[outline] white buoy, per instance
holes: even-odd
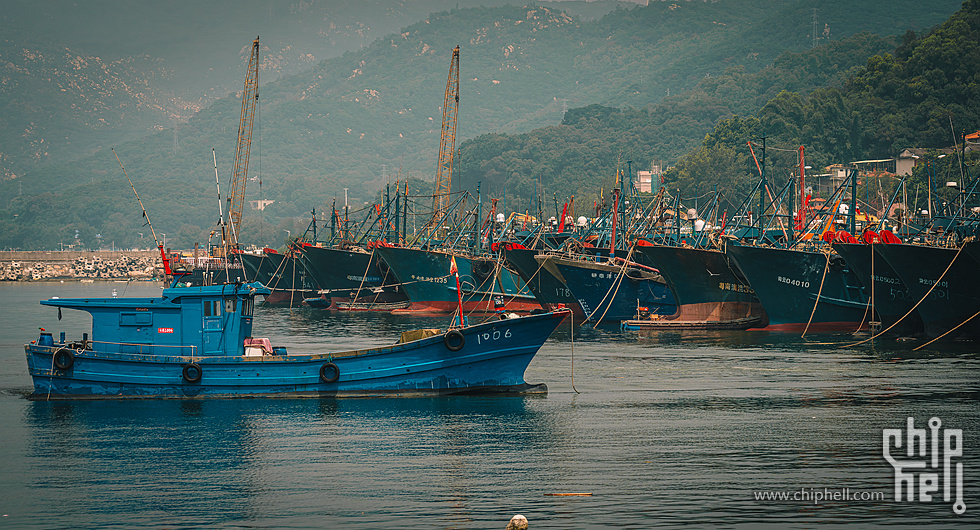
[[[510,520],[505,530],[528,530],[529,526],[528,521],[523,515],[517,514]]]

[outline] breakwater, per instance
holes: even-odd
[[[0,281],[36,281],[68,279],[151,279],[162,275],[159,252],[155,250],[73,251],[0,251]]]

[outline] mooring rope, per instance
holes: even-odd
[[[608,312],[615,298],[622,283],[622,281],[625,276],[625,271],[635,248],[635,245],[630,247],[630,250],[627,257],[624,261],[616,280],[614,284],[616,287],[615,291],[606,308],[592,329],[596,329]],[[600,302],[599,307],[600,307],[605,300],[605,296]],[[607,291],[606,296],[608,296],[610,291]],[[598,307],[593,313],[598,310]]]
[[[908,312],[887,328],[865,340],[854,343],[841,346],[839,347],[843,348],[856,346],[872,340],[884,334],[896,326],[916,309],[940,283],[942,279],[956,260],[963,248],[962,245],[944,271],[936,281],[927,291],[923,296]]]
[[[571,311],[569,315],[570,319],[570,336],[571,348],[570,346],[571,354],[571,383],[573,390],[576,394],[580,394],[580,393],[575,386],[574,379],[574,333],[575,329],[574,324],[574,311]]]
[[[857,333],[861,329],[870,308],[872,311],[872,318],[874,318],[874,313],[873,309],[874,305],[874,285],[875,281],[874,270],[874,250],[872,245],[871,250],[871,294],[865,308],[865,311],[859,324],[854,333]],[[875,330],[871,329],[873,335]]]
[[[829,253],[824,253],[826,261],[825,266],[815,302],[811,313],[810,317],[801,337],[802,339],[806,334],[814,316],[821,296],[823,287],[827,272],[829,269]]]
[[[980,311],[979,311],[958,325],[948,331],[928,342],[917,347],[912,350],[916,351],[937,341],[954,331],[965,324],[969,322],[974,318],[980,315]]]

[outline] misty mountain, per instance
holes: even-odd
[[[732,0],[716,2],[664,2],[613,11],[598,20],[587,20],[545,5],[466,8],[436,13],[354,51],[318,63],[309,70],[263,83],[258,117],[247,198],[268,198],[277,202],[262,214],[270,223],[327,204],[347,187],[355,200],[370,198],[387,180],[381,177],[381,164],[387,164],[389,178],[427,177],[434,173],[442,101],[452,46],[461,45],[460,107],[457,143],[487,133],[517,133],[560,123],[567,109],[592,105],[645,109],[712,78],[738,67],[747,73],[760,72],[786,51],[798,53],[864,31],[894,36],[910,28],[920,31],[943,21],[958,7],[958,2],[862,2],[820,1],[815,12],[810,2],[773,3],[760,0]],[[223,182],[230,173],[241,103],[232,96],[215,101],[175,128],[116,147],[150,207],[153,222],[173,233],[203,231],[216,219],[210,148],[215,147]],[[5,231],[5,246],[49,245],[63,239],[59,226],[76,225],[88,232],[100,229],[118,240],[130,240],[140,214],[117,189],[131,193],[105,144],[100,151],[66,166],[40,168],[0,187],[7,211],[20,215]],[[702,116],[691,120],[679,109],[674,124],[687,138],[701,136],[729,111],[695,106],[688,108]],[[53,216],[51,233],[30,232],[27,222],[46,220]],[[725,87],[731,109],[745,105],[738,91]],[[596,152],[588,157],[615,157],[616,153]],[[243,36],[237,43],[246,47],[254,36]],[[666,152],[643,155],[659,157],[679,156]]]
[[[71,0],[23,1],[5,1],[0,23],[0,180],[20,176],[40,164],[64,163],[80,155],[182,124],[216,100],[240,92],[252,39],[261,36],[261,83],[304,72],[326,59],[367,46],[381,36],[449,7],[505,4],[507,0],[439,0],[287,1],[275,0],[133,2],[126,0],[101,0],[78,2]],[[621,4],[608,1],[595,3],[565,2],[563,7],[596,18]]]

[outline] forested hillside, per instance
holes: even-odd
[[[569,111],[560,125],[538,129],[521,135],[483,135],[461,145],[461,173],[463,187],[473,188],[478,180],[483,182],[482,189],[513,197],[532,197],[539,183],[552,194],[584,196],[595,195],[599,186],[612,187],[617,167],[625,170],[631,161],[633,169],[649,169],[654,162],[661,166],[671,163],[698,146],[719,121],[737,114],[752,114],[781,91],[794,90],[805,94],[824,86],[840,86],[872,56],[894,49],[897,41],[863,33],[846,39],[832,42],[802,53],[785,53],[776,58],[773,65],[756,72],[748,72],[742,67],[733,67],[721,75],[705,78],[692,90],[641,109],[621,109],[594,105]],[[738,153],[728,152],[716,158],[716,163],[737,164]],[[716,168],[720,178],[725,172],[725,166]]]
[[[736,113],[747,113],[784,88],[805,93],[822,84],[842,83],[849,69],[898,44],[887,36],[923,30],[943,21],[957,8],[957,2],[885,2],[827,0],[814,13],[812,3],[797,1],[730,0],[717,2],[665,2],[614,11],[593,22],[544,6],[455,9],[431,15],[358,51],[319,63],[309,71],[263,84],[246,199],[267,198],[277,202],[261,214],[246,212],[247,222],[271,225],[316,207],[321,209],[348,188],[353,201],[369,200],[384,183],[380,167],[385,163],[392,180],[399,174],[429,179],[434,172],[445,80],[452,46],[461,45],[459,129],[461,184],[468,186],[480,180],[494,194],[524,195],[538,178],[550,193],[593,193],[616,165],[632,159],[636,168],[655,159],[671,161],[699,143],[719,120]],[[108,240],[134,242],[141,217],[114,157],[104,149],[67,166],[41,168],[0,186],[5,214],[1,245],[25,248],[71,243],[76,229],[88,245]],[[174,132],[169,129],[143,140],[115,145],[159,230],[177,234],[174,245],[187,246],[204,237],[216,218],[211,147],[216,149],[222,182],[230,173],[241,102],[224,97],[178,126],[179,148],[174,150]],[[280,231],[256,229],[242,236],[247,240]],[[864,30],[886,36],[851,36]],[[240,44],[247,45],[255,35],[245,35]],[[546,127],[528,136],[516,133]]]
[[[894,157],[905,148],[939,149],[962,143],[962,135],[980,129],[980,51],[975,44],[980,41],[980,0],[969,0],[948,21],[928,32],[905,34],[899,46],[888,53],[876,53],[841,84],[834,84],[809,92],[787,87],[753,114],[743,118],[735,117],[721,121],[699,147],[683,158],[667,176],[669,184],[691,195],[716,185],[736,196],[755,180],[757,172],[746,151],[745,142],[767,136],[768,145],[783,149],[773,151],[773,165],[781,179],[797,165],[795,147],[805,146],[808,164],[818,169],[828,164]],[[937,153],[929,157],[946,171],[957,159],[940,160]],[[910,184],[925,187],[923,164]]]

